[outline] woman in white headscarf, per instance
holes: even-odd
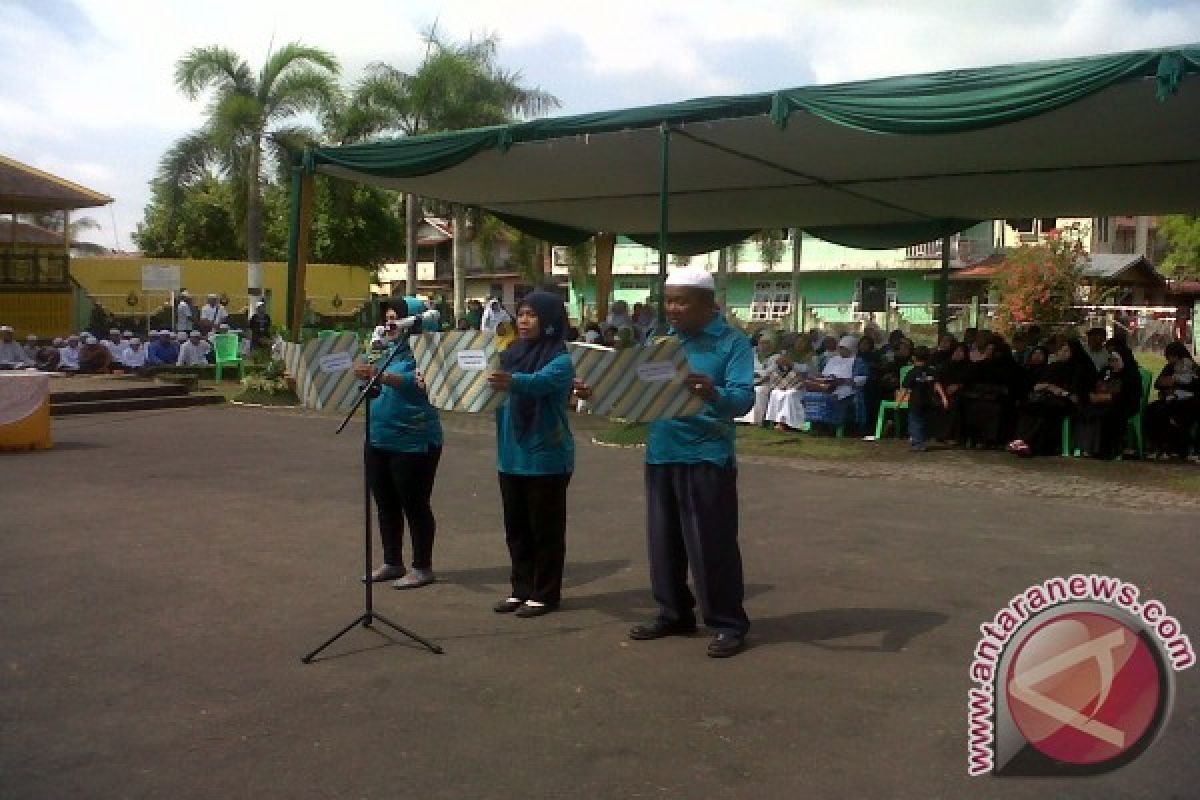
[[[806,385],[807,390],[804,395],[804,409],[807,420],[814,424],[822,424],[836,429],[843,425],[852,413],[854,396],[856,389],[854,383],[854,367],[858,341],[856,336],[844,335],[838,342],[836,352],[827,360],[819,378],[811,381]]]

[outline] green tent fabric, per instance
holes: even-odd
[[[820,238],[855,247],[895,247],[929,240],[987,218],[1200,212],[1200,80],[1200,45],[799,88],[545,119],[481,129],[309,150],[302,165],[307,170],[488,210],[522,230],[553,242],[574,243],[595,230],[623,234],[657,246],[662,131],[670,136],[669,191],[670,252],[691,253],[708,238],[719,244],[764,228],[800,228]]]

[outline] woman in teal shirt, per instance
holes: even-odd
[[[370,402],[370,428],[366,459],[367,478],[377,505],[384,563],[368,577],[374,582],[393,580],[396,589],[418,588],[433,583],[432,556],[436,525],[430,501],[443,443],[442,432],[437,411],[429,402],[424,385],[417,373],[415,358],[407,343],[399,335],[395,312],[389,309],[385,327],[389,348],[401,348],[388,366],[381,380],[381,394]],[[412,571],[407,573],[403,563],[402,548],[405,519],[408,523],[413,548]],[[426,311],[423,301],[408,297],[402,307],[410,317]],[[365,381],[379,372],[373,364],[362,364],[355,367],[356,376]]]
[[[566,316],[561,298],[548,292],[536,291],[526,296],[519,304],[516,323],[517,340],[500,355],[500,370],[488,377],[492,387],[509,394],[496,413],[499,477],[506,537],[512,563],[510,596],[493,607],[497,613],[515,612],[519,617],[537,617],[559,607],[565,554],[566,496],[574,465],[574,443],[565,408],[573,387],[574,368],[565,346]]]

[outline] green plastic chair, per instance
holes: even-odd
[[[1142,413],[1148,404],[1154,381],[1154,374],[1149,370],[1143,367],[1139,369],[1141,379],[1142,395],[1138,412],[1128,420],[1125,437],[1127,442],[1135,441],[1139,459],[1144,459],[1144,438],[1142,426]],[[1071,447],[1071,419],[1068,417],[1063,419],[1062,436],[1062,456],[1081,455],[1080,451]]]
[[[222,379],[222,370],[224,365],[237,365],[239,378],[244,378],[244,366],[240,351],[240,339],[237,333],[225,333],[214,335],[215,361],[215,378],[219,383]]]
[[[1144,439],[1142,425],[1142,414],[1148,404],[1154,381],[1153,373],[1142,366],[1139,370],[1142,384],[1142,395],[1138,412],[1128,421],[1126,431],[1126,442],[1135,441],[1139,459],[1144,459]]]
[[[341,332],[337,330],[327,329],[318,331],[318,337],[323,338],[336,336]]]
[[[883,433],[887,412],[892,410],[896,421],[895,429],[897,438],[899,438],[900,424],[900,412],[909,409],[906,401],[898,403],[892,399],[881,402],[877,416],[875,435],[876,439],[880,439]],[[901,387],[912,366],[905,366],[900,369],[900,383]]]

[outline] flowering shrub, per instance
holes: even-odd
[[[1036,323],[1042,325],[1076,321],[1072,307],[1076,302],[1081,287],[1083,262],[1086,256],[1079,242],[1071,243],[1056,237],[1048,240],[1046,244],[1034,246],[1023,246],[1009,252],[999,273],[993,280],[991,288],[997,295],[996,327],[1002,332],[1010,333],[1021,325]]]

